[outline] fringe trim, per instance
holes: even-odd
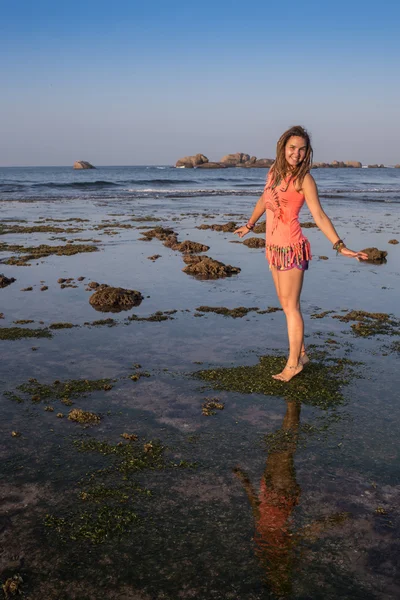
[[[300,265],[302,261],[312,259],[310,243],[308,239],[306,238],[297,243],[286,246],[281,246],[266,244],[266,257],[270,265],[280,268],[287,268],[294,264]]]

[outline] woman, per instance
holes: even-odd
[[[287,363],[282,372],[272,376],[276,379],[287,382],[300,373],[309,360],[304,345],[304,324],[300,306],[300,296],[303,283],[304,273],[312,256],[309,242],[302,232],[298,218],[299,212],[305,201],[314,219],[315,223],[333,245],[333,249],[345,256],[360,259],[367,259],[366,253],[349,250],[338,235],[332,223],[321,207],[316,184],[310,173],[313,153],[308,132],[302,126],[295,126],[284,132],[278,141],[276,158],[268,174],[263,194],[259,199],[247,224],[234,231],[241,238],[253,230],[256,222],[266,210],[266,256],[269,263],[278,297],[286,317],[289,342],[289,355]]]

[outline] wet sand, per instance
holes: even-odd
[[[266,310],[278,306],[263,251],[243,245],[230,233],[196,228],[203,224],[243,222],[249,212],[242,199],[227,200],[203,197],[196,212],[188,199],[152,206],[138,201],[134,208],[127,202],[26,204],[11,203],[4,207],[2,224],[82,229],[75,232],[17,232],[0,235],[0,243],[21,246],[95,244],[97,251],[29,260],[30,267],[3,264],[9,257],[25,255],[6,248],[0,253],[0,272],[17,280],[0,290],[0,329],[15,327],[48,331],[49,337],[0,339],[0,409],[1,455],[0,578],[4,585],[18,575],[17,587],[30,599],[202,599],[333,598],[392,599],[400,597],[398,570],[400,517],[398,371],[400,247],[388,241],[400,237],[400,216],[393,208],[367,204],[359,211],[353,206],[325,205],[341,236],[355,249],[375,246],[389,252],[387,265],[362,264],[336,256],[317,228],[306,229],[315,256],[306,275],[302,306],[313,367],[288,385],[264,385],[277,358],[287,351],[283,313]],[[197,279],[183,272],[183,253],[167,247],[157,238],[141,242],[144,230],[159,226],[172,228],[180,241],[191,240],[209,247],[207,256],[240,269],[240,273],[221,279]],[[117,313],[96,311],[89,303],[91,281],[139,291],[144,296],[140,305]],[[391,314],[389,327],[359,335],[353,326],[361,321],[339,320],[351,311]],[[67,417],[76,408],[98,415],[100,420],[87,427]],[[224,316],[200,307],[252,308],[241,317]],[[204,416],[202,406],[212,400],[224,407]],[[147,320],[159,310],[166,319]],[[201,370],[207,374],[201,379],[194,375]],[[92,325],[107,318],[115,322]],[[304,210],[301,221],[311,220]],[[58,279],[70,280],[65,288]],[[242,366],[240,371],[220,371]],[[125,433],[138,439],[120,437]]]

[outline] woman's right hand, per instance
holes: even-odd
[[[243,237],[251,231],[247,226],[241,226],[232,233],[237,234],[238,234],[239,238],[241,238]]]

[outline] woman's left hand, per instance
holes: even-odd
[[[356,252],[346,247],[344,247],[340,250],[340,254],[351,258],[355,258],[358,260],[366,260],[368,259],[368,255],[364,252],[358,251],[360,252]]]

